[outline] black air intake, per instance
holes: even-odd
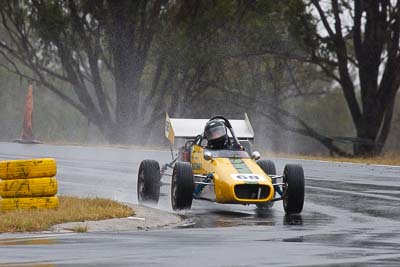
[[[250,184],[242,184],[240,185],[236,185],[234,189],[235,194],[238,199],[264,199],[268,197],[270,193],[270,187],[266,185]]]

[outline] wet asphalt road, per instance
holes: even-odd
[[[163,229],[146,231],[115,233],[0,235],[0,266],[136,266],[312,266],[400,266],[400,167],[290,160],[286,159],[274,159],[278,172],[282,171],[285,163],[302,163],[306,177],[306,201],[302,216],[285,216],[281,202],[276,203],[270,212],[258,213],[252,206],[222,205],[201,201],[195,202],[191,212],[182,213],[189,219],[186,227],[175,229]],[[0,159],[39,157],[55,157],[58,163],[59,194],[107,197],[120,201],[136,203],[136,178],[139,164],[142,159],[149,158],[165,162],[170,159],[170,153],[157,151],[107,148],[92,148],[68,146],[26,145],[0,143]],[[170,211],[169,188],[167,184],[162,190],[162,195],[158,208]]]

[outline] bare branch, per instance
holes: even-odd
[[[320,5],[319,0],[311,0],[312,3],[316,8],[323,24],[326,30],[331,38],[335,38],[335,34],[332,29],[329,23],[325,13],[323,9],[322,9]]]

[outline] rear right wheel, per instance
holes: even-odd
[[[193,195],[194,189],[194,178],[192,168],[190,163],[184,162],[177,162],[174,167],[172,179],[171,192],[171,201],[173,210],[177,210],[190,209],[192,204]]]
[[[276,171],[275,164],[270,160],[258,160],[257,163],[261,168],[267,175],[276,175]]]

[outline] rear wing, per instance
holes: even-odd
[[[205,126],[209,119],[190,119],[174,118],[170,118],[166,112],[165,134],[170,143],[173,144],[176,138],[182,138],[187,139],[194,138],[199,135],[203,133]],[[245,112],[244,120],[229,120],[236,135],[238,139],[247,139],[251,140],[254,139],[254,131],[252,127],[249,118]]]

